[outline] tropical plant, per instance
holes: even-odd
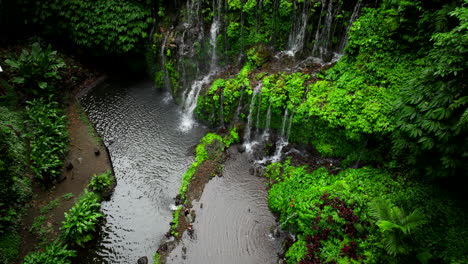
[[[111,184],[111,173],[113,173],[109,170],[99,175],[94,175],[91,179],[90,183],[88,185],[89,188],[96,192],[98,192],[102,191],[106,188]]]
[[[48,183],[52,182],[61,172],[63,163],[62,159],[66,152],[68,143],[68,134],[66,126],[66,118],[58,103],[50,97],[48,100],[41,98],[32,101],[28,101],[28,106],[26,107],[27,125],[30,132],[28,133],[31,143],[31,151],[30,155],[32,168],[36,178]]]
[[[64,245],[60,243],[54,242],[49,245],[42,251],[33,252],[27,255],[24,260],[23,264],[72,264],[71,259],[76,256],[76,251],[67,249],[67,245]]]
[[[424,217],[421,211],[417,209],[408,214],[401,208],[394,205],[388,200],[382,199],[378,199],[370,203],[370,213],[377,221],[376,223],[385,238],[383,240],[385,249],[389,255],[394,256],[401,254],[408,254],[411,249],[407,241],[411,233],[415,232],[417,228],[424,223]]]
[[[32,45],[30,50],[23,49],[18,59],[8,59],[4,62],[13,69],[17,76],[13,78],[13,82],[21,85],[24,89],[26,93],[31,94],[35,96],[53,92],[55,89],[53,82],[61,78],[59,74],[60,69],[66,66],[63,60],[57,56],[57,51],[53,51],[50,45],[44,50],[39,43],[35,41]]]
[[[430,176],[454,176],[465,175],[468,170],[468,157],[466,151],[468,147],[468,88],[466,83],[468,68],[466,61],[468,54],[468,6],[460,7],[449,13],[452,19],[458,19],[458,24],[449,31],[432,35],[433,46],[427,57],[427,66],[420,71],[417,78],[413,78],[402,90],[400,99],[396,102],[394,108],[397,115],[397,129],[394,134],[393,141],[396,152],[405,158],[411,166],[415,165],[419,168],[425,169],[425,173]],[[468,1],[464,0],[466,6]]]
[[[125,53],[139,46],[143,40],[147,37],[147,29],[152,22],[151,15],[151,8],[145,8],[142,4],[135,1],[104,0],[96,1],[85,0],[73,1],[66,1],[56,0],[43,2],[20,0],[23,9],[32,14],[26,15],[26,23],[40,25],[41,29],[45,34],[54,35],[62,34],[67,37],[75,43],[81,46],[92,48],[96,51],[111,53]]]
[[[86,188],[84,193],[76,204],[70,209],[68,213],[65,213],[65,220],[62,225],[61,230],[63,231],[62,236],[67,240],[82,247],[83,247],[85,243],[93,239],[94,233],[97,229],[99,219],[104,216],[100,211],[99,196],[93,192],[89,192]]]

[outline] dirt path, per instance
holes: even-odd
[[[92,175],[99,174],[111,169],[111,163],[107,151],[82,111],[78,103],[74,102],[67,109],[67,114],[69,121],[69,125],[68,130],[70,138],[70,145],[69,152],[64,164],[67,165],[70,161],[74,167],[71,170],[63,169],[63,174],[66,178],[49,190],[44,190],[35,184],[33,187],[33,197],[28,206],[26,215],[23,220],[20,232],[23,239],[20,256],[20,261],[31,251],[35,250],[43,242],[53,241],[60,233],[59,229],[64,219],[64,213],[70,209],[86,187]],[[97,150],[100,152],[96,155]],[[35,227],[31,228],[34,223]]]

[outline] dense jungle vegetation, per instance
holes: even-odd
[[[289,243],[285,257],[287,263],[468,263],[467,225],[466,177],[468,173],[468,93],[466,81],[468,77],[468,0],[432,1],[386,0],[377,1],[245,0],[212,1],[114,0],[45,1],[9,0],[0,2],[0,67],[0,148],[0,263],[16,263],[21,239],[17,232],[23,209],[31,194],[31,180],[50,186],[60,174],[68,142],[62,94],[82,79],[55,49],[85,58],[123,58],[145,53],[148,72],[153,76],[157,85],[171,90],[179,103],[190,81],[209,68],[207,64],[208,50],[214,45],[206,39],[183,35],[185,28],[178,25],[185,20],[207,32],[214,19],[221,17],[222,25],[216,41],[220,67],[227,67],[201,92],[195,112],[199,120],[213,127],[228,125],[237,120],[246,121],[251,100],[257,110],[254,124],[265,129],[267,113],[271,113],[269,128],[279,133],[286,110],[292,120],[289,142],[314,149],[324,157],[340,158],[341,163],[339,172],[294,165],[290,159],[268,165],[265,174],[270,184],[269,207],[278,215],[281,227],[293,233],[296,240]],[[67,247],[79,247],[89,240],[99,218],[99,190],[110,181],[105,175],[97,178],[89,187],[93,192],[86,192],[67,215],[60,240],[27,257],[24,263],[70,263],[76,251]],[[287,59],[280,64],[274,64],[275,53],[288,49],[290,34],[298,27],[295,18],[306,12],[309,22],[302,47],[296,57],[314,56],[330,62],[333,51],[342,51],[343,55],[337,62],[322,68],[315,65],[291,71],[296,59]],[[312,32],[324,32],[325,9],[332,5],[341,7],[333,14],[333,34],[319,39]],[[350,25],[353,9],[359,3],[361,15]],[[262,83],[261,97],[252,99],[257,83]],[[190,3],[197,3],[199,13],[190,12]],[[184,187],[190,178],[189,172],[184,178]],[[238,105],[244,106],[237,117]],[[195,30],[193,36],[204,35]],[[191,48],[184,51],[182,43]],[[79,223],[90,223],[83,228]]]

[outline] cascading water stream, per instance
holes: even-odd
[[[338,52],[342,52],[346,46],[348,42],[348,34],[351,27],[354,22],[358,17],[361,9],[362,3],[361,1],[358,1],[355,6],[354,8],[348,24],[346,28],[345,35],[342,39],[341,43],[340,44]]]
[[[288,48],[289,49],[284,52],[289,56],[293,57],[297,54],[295,53],[302,51],[304,45],[304,41],[306,33],[307,24],[308,18],[308,10],[307,5],[308,1],[303,2],[303,7],[301,13],[300,18],[298,22],[293,23],[293,27],[290,33],[288,40]]]
[[[163,74],[163,79],[164,85],[167,90],[171,90],[171,85],[167,68],[166,67],[166,61],[165,50],[167,42],[168,37],[170,33],[170,30],[164,34],[164,38],[161,47],[160,54],[161,62],[161,66]]]
[[[256,120],[256,124],[257,132],[260,128],[260,116],[261,112],[262,96],[262,91],[261,88],[258,96],[258,101],[257,108],[256,112],[257,112]]]
[[[189,91],[185,97],[183,110],[180,127],[180,131],[187,131],[191,129],[195,124],[193,113],[196,107],[198,97],[203,86],[208,85],[212,81],[213,77],[218,71],[217,44],[217,37],[219,32],[221,21],[220,22],[221,16],[220,11],[221,13],[222,4],[221,0],[217,0],[219,1],[214,1],[215,13],[210,29],[210,37],[209,41],[210,45],[210,63],[209,72],[204,76],[200,79],[194,81],[191,86]]]
[[[241,94],[239,100],[239,102],[234,115],[232,125],[236,124],[239,120],[239,115],[242,108],[242,104],[243,94],[244,94],[242,89]]]
[[[320,52],[320,58],[324,59],[324,56],[328,51],[329,44],[330,40],[332,25],[333,17],[332,13],[333,9],[333,0],[329,0],[328,5],[325,21],[323,29],[323,34],[321,44],[319,48]]]
[[[283,118],[281,130],[280,137],[276,144],[276,147],[274,155],[269,159],[273,162],[278,162],[281,158],[282,150],[288,143],[288,139],[287,137],[289,128],[286,128],[287,123],[288,119],[288,110],[286,107]],[[292,121],[292,117],[291,115],[291,119]]]
[[[261,90],[263,86],[261,82],[254,88],[249,108],[249,112],[247,122],[247,127],[245,128],[244,139],[244,148],[245,146],[247,152],[251,152],[252,148],[255,144],[255,142],[252,142],[251,139],[252,124],[253,114],[255,110],[255,102],[257,101],[257,97],[260,92],[261,94]]]
[[[264,132],[262,136],[262,139],[264,142],[268,140],[270,135],[270,131],[271,115],[271,105],[269,105],[267,112],[265,124],[265,127]]]

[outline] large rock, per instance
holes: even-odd
[[[137,264],[148,264],[148,259],[145,255],[143,258],[142,256],[139,260],[138,258]]]

